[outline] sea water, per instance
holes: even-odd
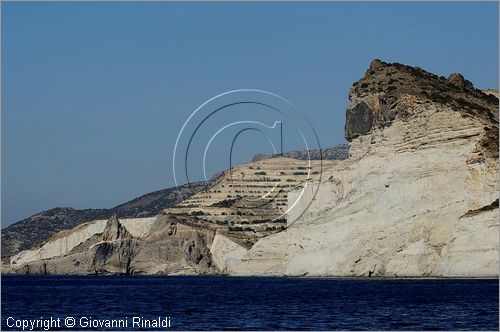
[[[6,276],[1,280],[2,330],[22,330],[25,324],[38,323],[36,330],[79,329],[124,329],[201,330],[238,329],[278,330],[283,329],[342,330],[359,329],[382,330],[464,330],[499,330],[499,280],[417,279],[390,280],[378,279],[320,279],[296,278],[217,277],[202,276],[196,277],[84,276]],[[43,328],[47,321],[52,322],[48,329]]]

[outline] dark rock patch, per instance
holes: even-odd
[[[372,129],[374,118],[372,111],[366,103],[362,102],[351,109],[348,109],[346,113],[345,136],[348,141],[353,141],[351,140],[361,135],[367,134]]]

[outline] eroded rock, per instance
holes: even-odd
[[[347,140],[350,141],[355,138],[365,134],[369,133],[372,128],[374,119],[373,112],[365,102],[361,102],[354,107],[346,112],[345,135]]]
[[[499,196],[498,167],[498,100],[492,92],[487,94],[475,89],[460,75],[452,75],[448,80],[421,69],[375,60],[366,74],[350,91],[351,102],[346,115],[346,138],[351,141],[349,159],[324,163],[314,162],[310,166],[303,161],[286,158],[275,158],[241,166],[219,176],[208,190],[197,194],[162,214],[149,223],[118,219],[98,220],[58,234],[43,245],[15,255],[12,267],[18,273],[77,274],[202,274],[320,276],[407,277],[498,277],[498,200]],[[283,187],[269,204],[260,204],[254,200],[278,183]],[[286,213],[286,220],[279,218],[294,203],[294,208]],[[310,178],[309,171],[317,176]]]

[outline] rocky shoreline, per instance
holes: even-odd
[[[347,159],[312,162],[286,157],[263,158],[223,173],[207,187],[164,209],[158,215],[147,218],[124,218],[120,216],[89,221],[58,233],[26,250],[14,252],[9,258],[11,271],[24,274],[125,275],[219,275],[239,276],[361,279],[394,278],[441,279],[498,277],[499,224],[498,219],[498,93],[478,90],[460,74],[453,74],[446,78],[429,73],[420,68],[374,60],[362,78],[354,83],[349,93],[350,104],[346,112],[345,136],[350,143]],[[267,190],[280,188],[268,201],[255,203]]]

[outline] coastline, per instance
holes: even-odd
[[[247,275],[249,276],[237,275],[211,274],[187,275],[163,275],[159,274],[153,275],[137,274],[133,275],[119,274],[26,274],[2,273],[1,277],[7,276],[8,277],[26,276],[33,277],[87,277],[105,277],[119,278],[123,277],[156,278],[216,278],[239,279],[279,279],[302,280],[358,280],[363,281],[372,280],[376,281],[393,280],[495,280],[500,281],[500,276],[486,276],[468,277],[452,276],[448,277],[438,276],[434,277],[430,276],[424,277],[385,277],[381,276],[371,277],[335,276],[269,276]]]

